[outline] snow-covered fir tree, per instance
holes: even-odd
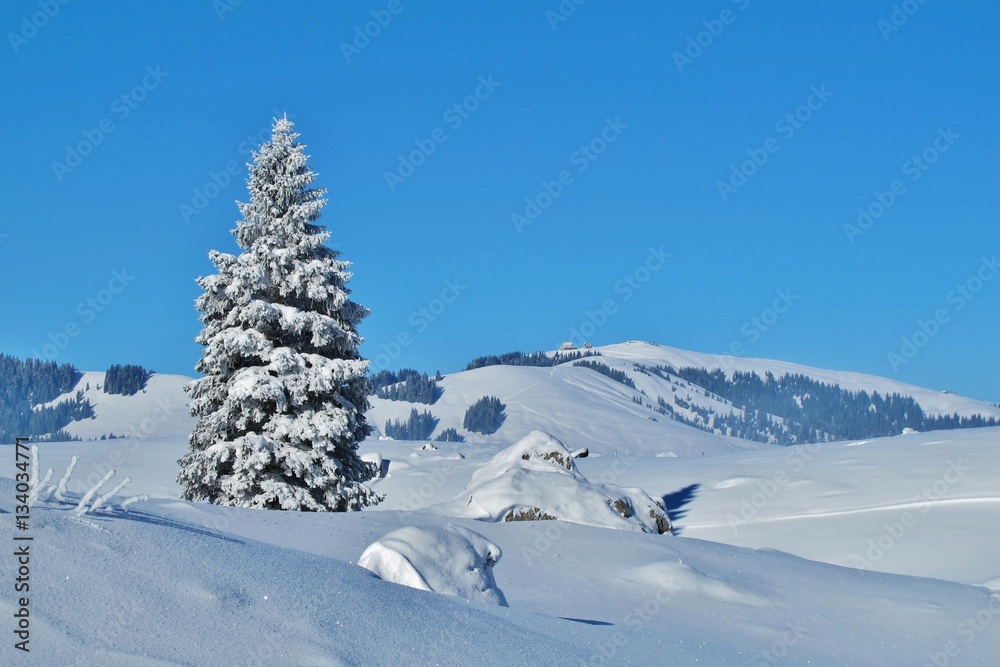
[[[205,292],[196,302],[204,327],[196,340],[206,348],[195,369],[205,376],[187,385],[192,414],[198,417],[178,478],[186,500],[204,499],[216,504],[267,509],[330,511],[358,510],[382,499],[363,484],[376,475],[375,465],[360,460],[356,446],[371,431],[366,419],[368,362],[360,357],[357,326],[369,311],[350,299],[348,263],[324,245],[330,234],[316,223],[325,204],[325,190],[310,187],[316,179],[289,120],[276,119],[271,140],[255,153],[248,183],[251,202],[238,204],[243,217],[234,232],[242,254],[209,253],[219,273],[198,279]]]

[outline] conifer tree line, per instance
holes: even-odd
[[[442,442],[465,442],[466,438],[462,435],[454,428],[452,427],[443,430],[435,439],[435,441]]]
[[[588,368],[608,377],[629,387],[635,389],[635,383],[625,372],[617,369],[613,369],[604,363],[584,360],[575,362],[573,366],[580,366]]]
[[[602,356],[598,350],[583,350],[585,351],[555,352],[552,357],[544,352],[523,353],[518,351],[496,355],[492,355],[477,357],[467,364],[465,370],[473,370],[479,368],[496,365],[549,367],[593,356]]]
[[[736,372],[730,377],[720,369],[688,367],[677,369],[667,366],[641,367],[638,371],[671,380],[671,376],[687,381],[735,408],[741,409],[742,413],[719,413],[712,409],[698,406],[676,393],[673,397],[673,405],[695,413],[694,419],[680,414],[659,396],[656,410],[684,423],[709,431],[756,441],[787,445],[899,435],[906,427],[921,431],[998,425],[997,418],[978,415],[963,417],[957,415],[927,416],[914,398],[896,393],[883,395],[878,392],[850,391],[834,384],[821,382],[801,374],[774,375],[767,371],[763,378],[755,372]]]
[[[144,389],[147,381],[151,373],[141,366],[137,365],[126,365],[114,364],[106,371],[103,391],[108,394],[133,395]]]
[[[13,443],[17,436],[34,436],[51,435],[49,439],[70,440],[74,438],[63,430],[71,421],[94,417],[93,406],[78,391],[76,396],[49,408],[39,406],[73,390],[82,375],[73,365],[33,359],[23,360],[0,353],[0,443]]]
[[[413,407],[407,420],[402,422],[398,420],[386,420],[384,431],[385,435],[391,438],[399,440],[426,440],[431,436],[439,421],[428,410],[418,413],[417,409]]]
[[[463,428],[468,431],[488,435],[495,433],[502,425],[506,418],[505,410],[506,406],[496,396],[484,396],[471,405],[466,412],[463,421]]]
[[[179,481],[184,499],[263,509],[326,511],[358,510],[380,501],[382,497],[363,484],[377,475],[376,465],[361,460],[356,447],[372,431],[364,416],[369,407],[368,362],[360,356],[358,326],[369,311],[351,299],[349,263],[325,245],[330,235],[319,223],[326,190],[311,187],[316,177],[290,120],[276,119],[270,141],[254,153],[248,182],[249,202],[238,204],[241,215],[234,232],[239,255],[213,251],[209,254],[217,272],[197,280],[204,292],[195,302],[204,328],[195,340],[205,348],[195,369],[204,376],[188,384],[191,411],[198,419],[189,440],[189,450],[180,461]]]
[[[384,370],[371,377],[369,381],[370,390],[380,398],[389,400],[421,403],[430,405],[435,403],[443,393],[443,389],[437,384],[436,379],[429,378],[426,373],[422,374],[413,369],[403,369],[396,373]]]

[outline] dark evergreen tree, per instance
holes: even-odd
[[[435,439],[435,441],[444,442],[465,442],[466,440],[464,436],[457,432],[456,428],[449,428],[442,431]]]
[[[463,427],[468,431],[489,435],[495,433],[502,425],[506,418],[505,410],[506,406],[495,396],[484,396],[469,407],[464,416]]]
[[[420,413],[413,407],[407,421],[403,422],[397,420],[391,421],[387,420],[385,424],[385,435],[398,440],[426,440],[431,436],[439,420],[428,411]]]
[[[141,366],[137,365],[115,365],[111,366],[105,373],[104,392],[108,394],[133,395],[144,389],[147,381],[151,373]]]

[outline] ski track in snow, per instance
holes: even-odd
[[[809,512],[778,516],[755,517],[753,523],[770,523],[790,521],[795,521],[879,512],[905,510],[920,508],[922,512],[932,508],[948,505],[981,504],[1000,503],[1000,497],[973,497],[971,498],[953,498],[931,499],[906,503],[820,512]],[[684,529],[729,527],[727,523],[708,523],[690,524],[684,523]]]

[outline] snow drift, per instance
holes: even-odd
[[[551,435],[540,431],[533,431],[513,445],[500,452],[473,474],[467,488],[440,509],[451,515],[489,521],[560,520],[592,526],[641,531],[658,534],[671,532],[670,522],[663,505],[638,488],[623,488],[610,483],[595,483],[586,479],[578,469],[571,453],[562,443]],[[617,477],[612,470],[606,477]]]
[[[444,527],[428,527],[408,526],[394,531],[370,545],[358,560],[358,565],[371,571],[383,580],[421,590],[430,591],[503,606],[508,606],[504,594],[496,585],[492,569],[501,557],[502,553],[499,547],[480,534],[460,526],[448,525]]]

